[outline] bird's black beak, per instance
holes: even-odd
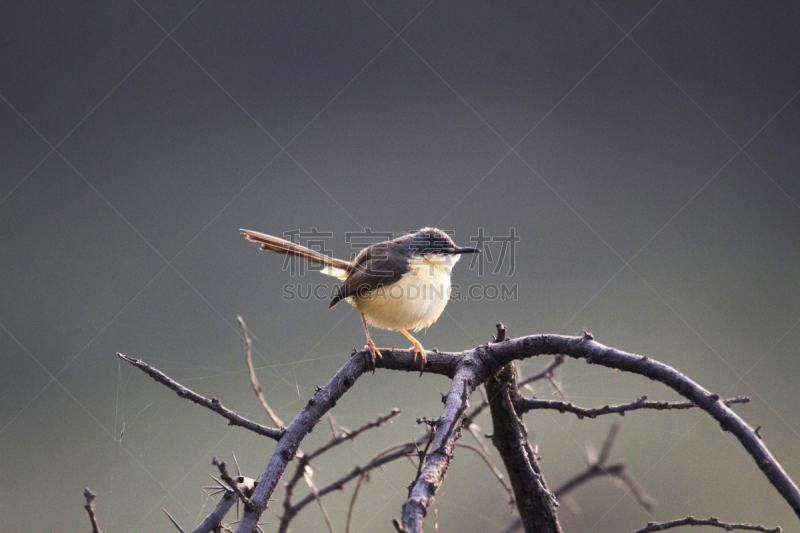
[[[454,255],[456,254],[477,253],[481,252],[481,250],[476,248],[468,247],[458,247],[449,252],[449,253]]]

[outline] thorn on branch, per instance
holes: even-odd
[[[239,486],[239,485],[235,480],[231,478],[227,471],[226,465],[224,461],[220,462],[214,456],[211,463],[219,469],[221,478],[236,494],[243,502],[247,510],[253,509],[254,505],[252,501],[246,496]]]
[[[173,517],[168,513],[166,509],[162,508],[162,510],[166,515],[172,523],[181,533],[185,533],[185,532]]]

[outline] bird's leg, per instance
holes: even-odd
[[[366,318],[362,312],[361,316],[366,336],[367,342],[365,349],[368,349],[370,351],[373,374],[375,373],[376,365],[376,356],[382,360],[382,355],[376,347],[370,337],[367,325]]]
[[[416,355],[419,351],[421,358],[421,367],[420,378],[424,371],[426,364],[426,353],[424,349],[420,343],[409,333],[404,329],[399,330],[410,340],[413,342],[412,351],[413,349],[413,356],[414,358],[412,362],[416,362]]]

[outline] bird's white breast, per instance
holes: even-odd
[[[409,329],[418,330],[429,326],[437,320],[445,308],[450,297],[451,287],[450,275],[452,267],[459,259],[459,255],[428,255],[412,257],[409,262],[409,271],[396,283],[374,290],[368,295],[352,302],[360,312],[364,314],[369,324],[386,329]]]

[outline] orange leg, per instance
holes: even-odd
[[[420,343],[409,333],[404,329],[399,330],[410,340],[413,342],[412,348],[414,355],[413,361],[416,361],[416,354],[420,352],[421,360],[421,367],[420,378],[424,371],[426,364],[426,353],[424,349]]]
[[[371,361],[374,375],[376,366],[376,356],[382,360],[382,356],[379,350],[375,346],[369,335],[368,329],[365,317],[362,313],[361,315],[362,321],[364,328],[367,340],[367,344],[364,348],[369,350],[371,355]]]

